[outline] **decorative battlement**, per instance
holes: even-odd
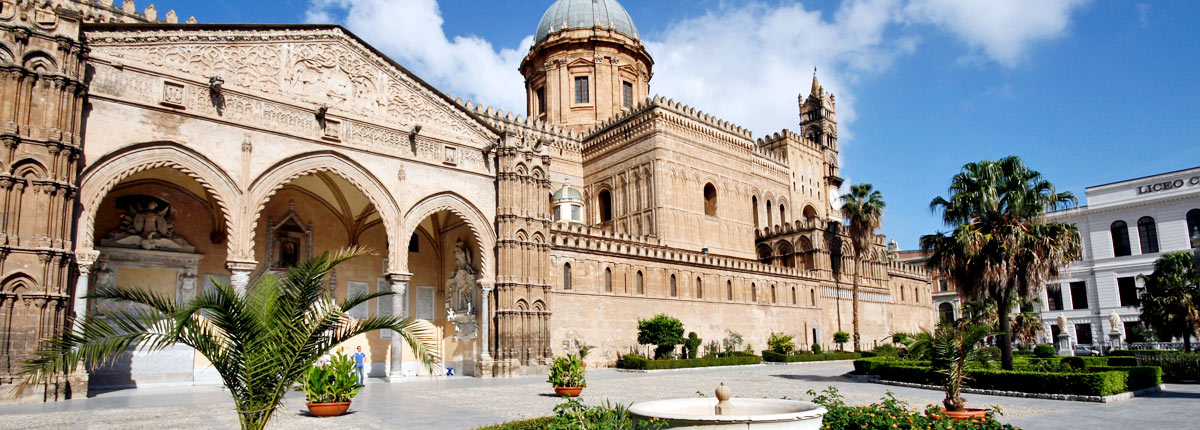
[[[896,261],[890,261],[888,264],[888,271],[889,275],[912,277],[922,279],[929,279],[929,271],[924,267],[906,262]]]
[[[504,111],[491,106],[476,105],[471,99],[465,102],[460,98],[456,98],[455,102],[463,107],[494,127],[502,131],[515,131],[525,134],[531,134],[536,140],[544,140],[552,146],[564,150],[578,153],[582,151],[582,143],[578,134],[565,128],[558,127],[536,119],[526,117],[522,115]]]
[[[584,134],[589,138],[616,124],[636,115],[650,107],[662,107],[689,118],[706,124],[720,130],[748,140],[753,140],[751,131],[735,124],[721,119],[692,107],[661,96],[657,95],[641,101],[634,107],[601,123]]]
[[[780,142],[789,140],[797,142],[803,146],[815,151],[820,151],[825,149],[821,144],[809,138],[800,135],[788,129],[786,129],[758,139],[757,144],[760,148],[772,146]]]
[[[179,23],[179,18],[175,11],[171,10],[161,17],[153,4],[146,7],[141,13],[137,12],[134,0],[124,0],[120,6],[114,6],[113,0],[101,0],[97,1],[87,0],[69,0],[69,3],[79,6],[84,22],[89,23],[163,23],[172,24]],[[184,23],[193,24],[197,22],[194,16],[188,18]]]
[[[612,233],[602,229],[582,225],[556,224],[551,227],[550,242],[551,246],[594,252],[609,252],[636,258],[646,258],[684,264],[705,266],[727,270],[749,272],[770,275],[817,280],[811,276],[811,272],[800,269],[764,264],[754,260],[732,257],[715,255],[669,247],[663,244],[661,239],[649,236],[637,237],[620,233]]]
[[[769,239],[774,237],[786,235],[805,230],[824,229],[825,222],[817,218],[812,218],[804,220],[797,220],[755,230],[755,239]]]

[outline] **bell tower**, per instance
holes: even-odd
[[[799,100],[801,135],[837,152],[837,131],[835,95],[831,92],[825,92],[824,88],[819,84],[815,68],[812,83],[808,98]]]
[[[527,117],[579,132],[583,132],[626,109],[630,109],[648,96],[653,61],[640,40],[631,17],[616,0],[558,0],[549,7],[539,24],[534,43],[519,69],[525,79],[527,95]]]

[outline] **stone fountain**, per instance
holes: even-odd
[[[722,383],[716,390],[716,398],[675,399],[641,402],[631,405],[629,411],[636,423],[648,422],[654,419],[667,422],[666,429],[752,429],[756,430],[777,429],[791,429],[814,430],[820,429],[826,409],[815,403],[791,400],[773,399],[732,398],[731,390]]]

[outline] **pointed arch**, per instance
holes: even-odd
[[[460,195],[452,192],[443,192],[426,197],[414,205],[403,217],[403,225],[398,233],[403,237],[410,234],[426,218],[440,211],[446,211],[454,214],[465,221],[480,249],[480,270],[489,280],[494,277],[492,266],[492,261],[495,247],[496,235],[492,227],[492,222],[476,207]],[[395,273],[404,273],[408,272],[407,252],[398,252],[399,255],[389,259],[389,271]]]
[[[234,236],[253,256],[255,230],[261,214],[271,197],[286,185],[299,177],[318,172],[328,172],[336,174],[347,181],[365,195],[379,214],[387,236],[389,245],[389,262],[401,255],[408,255],[399,244],[406,243],[412,232],[408,231],[402,236],[398,234],[399,209],[397,203],[384,185],[370,171],[344,155],[333,151],[319,151],[300,154],[283,160],[268,168],[251,183],[247,194],[244,217],[248,222],[247,229],[241,234]]]
[[[180,171],[194,180],[213,197],[223,220],[232,237],[248,236],[250,231],[245,228],[245,219],[233,216],[241,210],[244,195],[234,180],[219,166],[211,160],[183,144],[170,141],[156,141],[127,146],[101,156],[80,174],[80,199],[81,211],[76,236],[77,249],[85,252],[94,248],[94,230],[96,214],[103,199],[118,183],[139,172],[156,168],[169,168]],[[252,248],[241,248],[244,244],[234,240],[227,240],[227,255],[231,258],[253,259]]]

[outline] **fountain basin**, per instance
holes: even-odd
[[[820,430],[826,409],[815,403],[791,400],[773,399],[734,398],[729,400],[729,405],[720,416],[714,412],[719,400],[712,398],[695,398],[639,402],[629,406],[629,412],[634,419],[635,424],[656,419],[667,422],[666,428],[675,429],[715,429],[730,430],[739,429],[770,430],[779,429]]]

